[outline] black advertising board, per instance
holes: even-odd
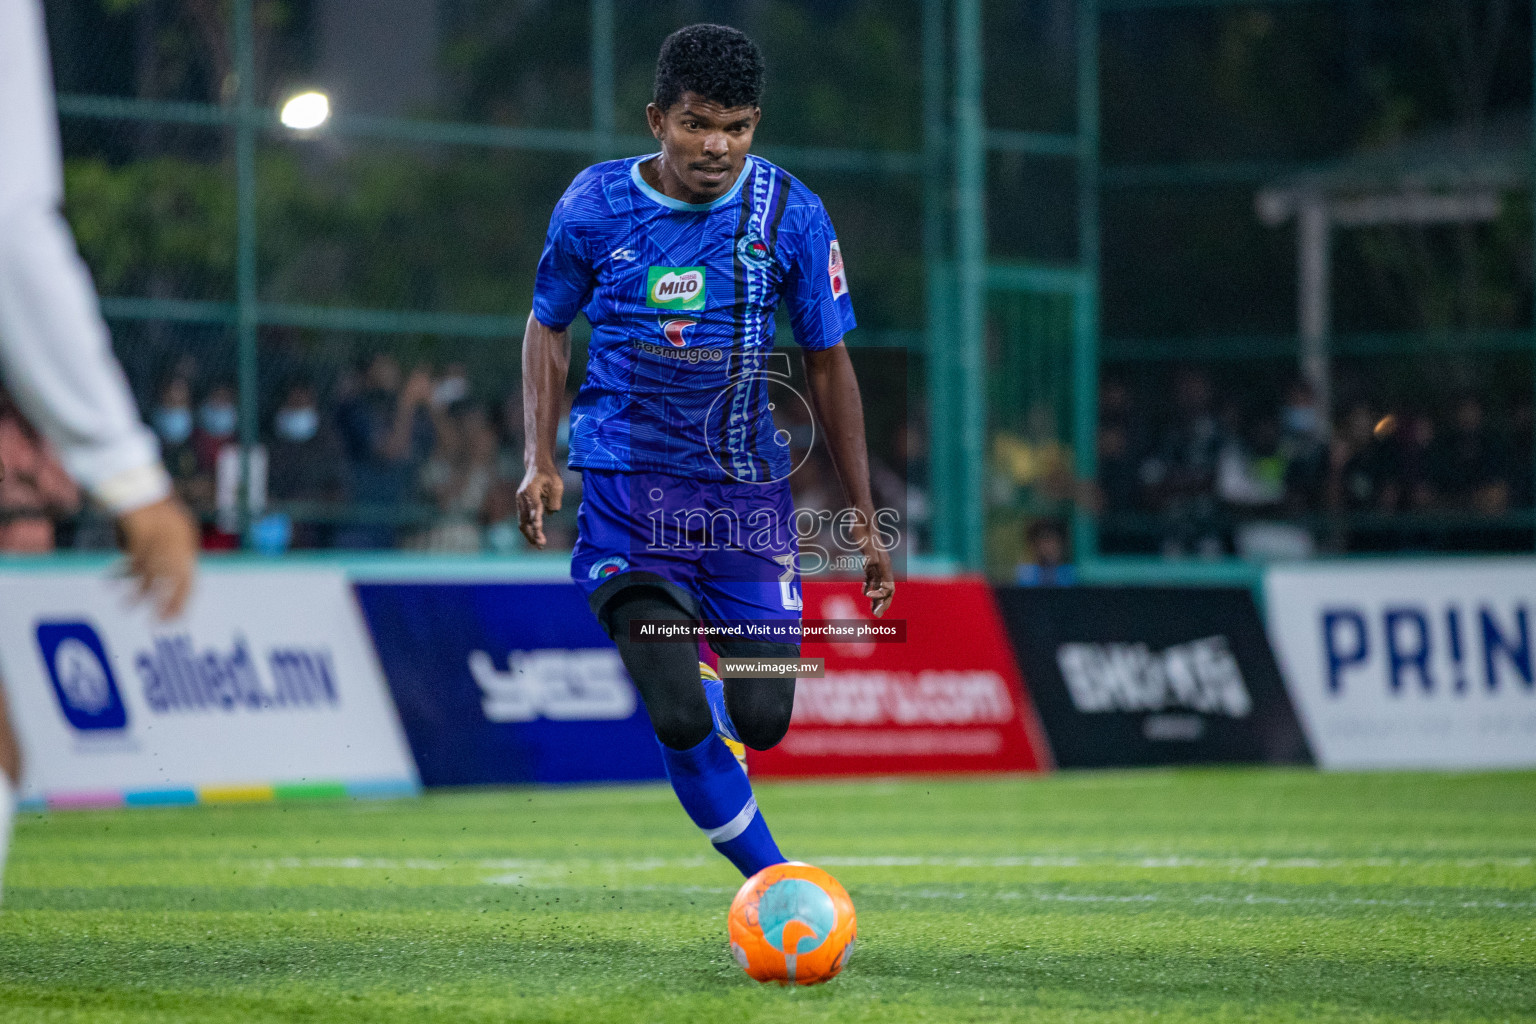
[[[1057,587],[999,589],[998,604],[1059,767],[1086,767],[1241,762],[1310,763],[1312,759],[1250,593],[1242,588]]]

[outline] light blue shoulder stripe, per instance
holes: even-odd
[[[730,203],[736,198],[753,168],[756,159],[748,155],[741,171],[731,189],[725,194],[707,204],[690,204],[670,197],[647,184],[639,171],[640,164],[656,157],[661,154],[652,155],[635,158],[630,165],[630,178],[643,195],[662,206],[682,212],[707,212]]]

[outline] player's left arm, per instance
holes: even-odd
[[[857,514],[853,532],[865,559],[865,579],[864,594],[870,598],[872,614],[880,618],[890,605],[894,592],[894,577],[889,552],[881,545],[875,525],[874,510],[870,484],[862,399],[857,380],[846,346],[840,342],[829,348],[803,351],[804,366],[814,413],[824,433],[833,464],[843,488],[847,506]]]

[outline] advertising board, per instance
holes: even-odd
[[[1040,771],[1051,762],[988,587],[979,580],[931,581],[909,580],[898,585],[896,603],[885,619],[906,621],[903,642],[806,642],[801,656],[825,659],[825,677],[798,679],[791,729],[773,750],[748,752],[750,771],[761,776],[891,775],[909,773]],[[846,621],[868,619],[869,604],[857,583],[805,583],[804,618]]]
[[[434,582],[357,583],[357,592],[425,785],[641,780],[665,776],[656,740],[642,705],[615,649],[588,609],[584,596],[572,583]]]
[[[1052,587],[1002,589],[996,595],[1059,767],[1093,767],[1212,762],[1308,763],[1310,757],[1248,590],[1238,588]]]
[[[0,576],[0,669],[24,751],[23,800],[57,806],[183,803],[367,792],[415,792],[417,775],[348,582],[340,571],[268,569],[235,571],[203,570],[185,616],[168,624],[155,621],[146,607],[130,602],[130,583],[96,570],[52,570]]]
[[[1536,765],[1536,650],[1533,646],[1532,611],[1536,604],[1536,559],[1468,560],[1437,562],[1365,563],[1285,567],[1272,570],[1265,579],[1268,628],[1292,697],[1320,764],[1329,768],[1492,768]]]

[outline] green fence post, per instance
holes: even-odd
[[[251,512],[249,504],[252,447],[258,443],[259,372],[257,342],[256,192],[255,149],[259,118],[254,104],[255,82],[252,0],[235,0],[233,7],[233,37],[235,56],[236,92],[235,150],[237,207],[236,270],[236,297],[237,383],[239,414],[240,472],[238,529],[245,535]]]
[[[954,140],[956,200],[956,313],[953,329],[957,381],[958,445],[948,454],[955,464],[950,511],[959,524],[958,551],[960,564],[971,570],[983,569],[986,513],[986,389],[984,380],[986,269],[985,178],[986,143],[982,94],[982,20],[980,0],[956,0],[954,44],[955,59]]]
[[[946,128],[944,117],[946,86],[944,0],[924,0],[922,26],[924,171],[922,240],[926,281],[926,327],[924,363],[926,382],[932,542],[935,552],[957,559],[959,552],[955,519],[959,509],[952,507],[954,431],[953,365],[946,350],[952,326],[946,230],[947,207],[951,197],[947,182]]]
[[[1097,511],[1084,503],[1097,478],[1099,282],[1100,229],[1099,210],[1099,160],[1100,136],[1099,85],[1099,21],[1098,0],[1079,0],[1077,28],[1077,102],[1079,261],[1082,279],[1074,299],[1072,436],[1074,474],[1079,494],[1073,504],[1072,533],[1074,560],[1081,562],[1093,561],[1098,555]]]
[[[612,158],[615,150],[614,41],[614,13],[613,0],[590,0],[591,27],[590,50],[592,102],[592,125],[595,138],[594,158],[599,161]]]

